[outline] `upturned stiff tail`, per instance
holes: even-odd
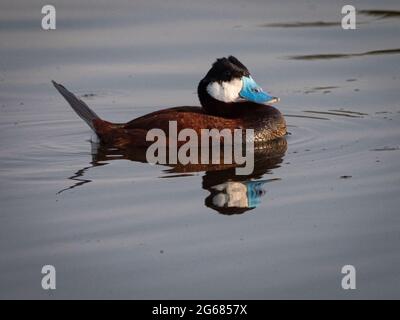
[[[66,89],[63,85],[59,84],[54,81],[52,81],[52,82],[55,87],[60,93],[67,101],[73,109],[78,115],[81,118],[85,121],[94,132],[96,132],[96,129],[94,125],[94,120],[100,120],[100,117],[87,106],[85,102],[84,102],[78,98],[72,93]]]

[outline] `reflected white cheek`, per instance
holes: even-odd
[[[239,182],[229,182],[214,186],[213,189],[220,191],[212,200],[213,204],[219,207],[234,207],[245,208],[249,206],[247,195],[247,187],[243,183]]]
[[[239,95],[243,85],[243,83],[241,79],[234,79],[229,82],[221,82],[223,83],[214,82],[210,83],[207,87],[207,91],[213,98],[223,102],[232,102],[236,101],[240,98]]]

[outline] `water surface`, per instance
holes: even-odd
[[[0,298],[172,298],[264,299],[269,298],[400,298],[400,198],[400,96],[399,5],[397,1],[356,1],[358,30],[342,30],[340,24],[342,1],[282,1],[276,2],[231,0],[184,3],[177,1],[53,1],[57,11],[57,31],[40,30],[41,1],[2,1],[0,13],[0,201]],[[167,106],[198,105],[196,87],[214,58],[234,54],[247,65],[258,83],[282,100],[277,106],[286,117],[290,134],[286,140],[256,157],[256,171],[249,177],[236,177],[232,168],[175,168],[145,164],[140,152],[125,153],[99,146],[90,130],[75,114],[50,83],[52,79],[62,83],[78,95],[102,117],[110,121],[123,122]],[[48,293],[41,288],[41,267],[46,264],[55,265],[57,272],[57,290]],[[357,272],[357,290],[342,291],[340,269],[347,264],[355,265]],[[229,209],[229,194],[236,207]]]

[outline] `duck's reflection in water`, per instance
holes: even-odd
[[[280,179],[278,178],[262,180],[263,175],[270,173],[272,169],[279,167],[287,149],[287,144],[286,139],[282,138],[256,146],[254,154],[254,169],[252,173],[248,175],[237,175],[235,169],[238,165],[234,164],[223,164],[223,153],[221,149],[221,160],[220,164],[190,164],[184,165],[179,163],[174,165],[168,165],[167,169],[162,171],[166,174],[161,178],[173,178],[187,175],[196,172],[205,172],[202,178],[202,188],[210,192],[205,201],[206,206],[226,215],[240,214],[257,207],[261,202],[262,198],[265,194],[265,184]],[[61,193],[67,190],[72,189],[92,181],[88,179],[84,179],[85,172],[92,167],[105,165],[109,162],[115,160],[125,159],[137,162],[142,162],[147,163],[146,156],[146,149],[137,148],[127,149],[119,149],[112,147],[95,143],[92,143],[92,160],[90,165],[79,170],[72,176],[68,178],[77,182],[75,184],[58,192]]]

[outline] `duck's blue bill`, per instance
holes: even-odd
[[[244,76],[243,78],[242,76],[243,86],[239,93],[240,97],[246,100],[251,101],[257,103],[264,103],[277,99],[264,92],[262,89],[253,79],[250,75],[249,77]]]

